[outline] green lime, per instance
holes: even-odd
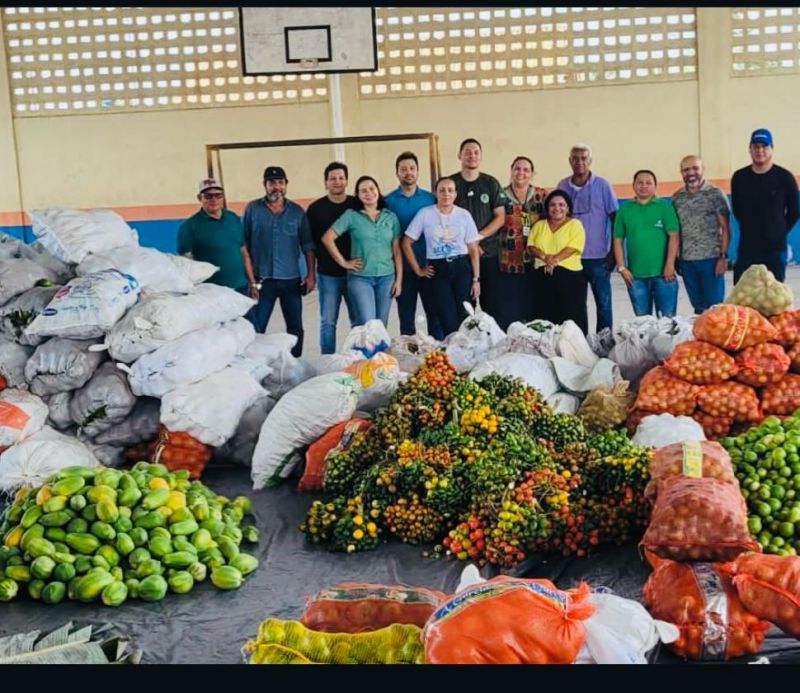
[[[781,501],[776,498],[770,498],[766,501],[771,508],[773,512],[777,511],[781,509],[782,505]]]
[[[748,529],[752,535],[758,535],[762,530],[762,524],[761,519],[757,516],[751,516],[748,520]]]
[[[754,508],[757,514],[762,517],[767,517],[771,514],[772,510],[769,504],[763,501],[755,501]]]
[[[795,527],[793,523],[789,522],[782,522],[779,526],[778,532],[780,535],[780,537],[786,538],[790,538],[794,536]]]
[[[786,491],[784,487],[780,485],[776,485],[771,488],[770,493],[770,497],[781,500],[785,497]]]

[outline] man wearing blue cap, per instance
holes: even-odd
[[[769,129],[761,128],[752,132],[749,148],[752,164],[736,171],[731,180],[732,209],[741,229],[734,272],[734,283],[738,282],[741,275],[751,265],[764,263],[780,282],[785,280],[787,235],[800,216],[798,201],[798,183],[791,172],[773,163],[773,138]]]

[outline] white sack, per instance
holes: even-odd
[[[219,270],[219,267],[207,262],[200,261],[177,255],[168,254],[167,257],[172,264],[195,285],[205,282]]]
[[[35,287],[16,296],[0,308],[0,332],[8,339],[27,346],[37,346],[46,338],[39,336],[25,334],[25,330],[30,324],[49,304],[57,292],[62,287]]]
[[[694,339],[693,330],[693,320],[679,316],[673,318],[665,317],[659,318],[658,323],[658,331],[653,337],[651,341],[651,350],[655,359],[659,362],[666,360],[671,354],[673,349],[677,344]]]
[[[360,386],[357,403],[357,409],[364,412],[370,412],[388,405],[401,381],[401,373],[396,359],[386,352],[379,352],[369,359],[364,359],[350,366],[347,372],[353,375],[357,380]]]
[[[42,279],[54,284],[57,277],[52,271],[27,258],[13,258],[0,261],[0,305],[4,305],[14,297],[35,287]]]
[[[0,259],[5,260],[15,258],[24,258],[32,261],[39,265],[48,269],[55,277],[54,281],[58,284],[64,284],[75,276],[72,266],[59,260],[47,251],[38,241],[28,244],[21,240],[0,231]]]
[[[557,346],[558,356],[579,365],[589,368],[593,368],[596,364],[598,360],[598,356],[593,352],[585,336],[582,331],[575,322],[568,320],[559,326],[559,330]]]
[[[49,409],[47,421],[48,425],[54,428],[62,431],[74,425],[70,412],[69,407],[73,392],[67,391],[41,397]]]
[[[37,396],[26,391],[17,389],[7,389],[0,392],[0,447],[10,446],[40,430],[44,425],[49,412],[48,406]]]
[[[171,291],[181,293],[189,293],[194,289],[194,285],[187,275],[179,270],[166,254],[156,249],[134,245],[125,245],[98,253],[89,253],[76,268],[76,275],[81,276],[109,269],[115,269],[136,279],[140,287],[154,292],[161,291]]]
[[[622,379],[619,366],[609,359],[598,359],[591,369],[560,357],[555,357],[549,360],[562,389],[571,393],[581,396],[593,389],[602,386],[613,386]]]
[[[702,426],[689,416],[674,416],[668,413],[645,416],[640,422],[632,439],[633,445],[658,447],[686,441],[702,441],[706,439]]]
[[[588,333],[587,340],[593,352],[598,356],[602,358],[607,358],[615,343],[612,329],[609,327],[605,327],[597,333]]]
[[[79,340],[54,338],[40,345],[32,354],[25,366],[25,377],[34,393],[43,396],[78,389],[88,382],[106,356],[103,352],[90,351],[89,347],[97,343],[96,340]]]
[[[573,394],[564,391],[560,391],[555,393],[546,399],[546,403],[550,406],[554,413],[569,414],[575,414],[580,406],[581,400]]]
[[[96,371],[90,380],[81,388],[75,392],[70,403],[70,413],[74,421],[88,437],[93,437],[124,419],[134,407],[136,399],[130,389],[125,374],[118,370],[113,362],[105,362]]]
[[[506,335],[491,316],[483,312],[480,308],[476,310],[466,301],[464,305],[469,315],[462,323],[456,332],[448,336],[445,340],[447,355],[458,372],[468,372],[488,356],[488,352],[495,346],[503,341]]]
[[[95,436],[94,442],[100,445],[106,445],[122,447],[127,447],[151,441],[158,435],[160,422],[160,411],[161,403],[159,399],[148,397],[139,397],[130,413],[123,420]]]
[[[94,456],[101,465],[114,468],[124,465],[127,461],[124,455],[125,447],[98,444],[90,439],[80,440]]]
[[[470,377],[474,380],[479,380],[492,373],[520,378],[528,385],[538,390],[545,400],[559,390],[559,384],[552,366],[548,360],[538,356],[530,354],[509,352],[494,359],[482,362],[475,366],[470,373]]]
[[[392,340],[389,352],[397,359],[401,372],[414,373],[424,361],[425,355],[438,349],[443,345],[428,334],[425,327],[426,319],[421,315],[417,315],[415,323],[417,332],[413,335],[402,335]]]
[[[370,319],[364,325],[353,327],[346,337],[341,352],[344,353],[354,349],[361,353],[362,358],[369,358],[379,351],[387,350],[392,340],[381,320],[377,319]]]
[[[17,344],[0,337],[0,374],[6,381],[7,387],[20,387],[27,388],[27,384],[25,376],[25,367],[27,362],[34,350],[30,347]]]
[[[365,357],[360,351],[348,350],[349,351],[339,353],[322,355],[314,362],[315,374],[319,375],[344,371],[348,367],[356,363],[365,359]]]
[[[261,429],[268,415],[275,406],[278,401],[269,396],[265,396],[260,398],[243,414],[233,437],[220,447],[214,450],[214,459],[219,461],[233,463],[243,466],[250,467]]]
[[[507,333],[507,350],[510,352],[531,354],[543,357],[548,359],[558,355],[558,338],[560,331],[558,327],[549,321],[541,320],[535,320],[528,323],[514,322],[509,325]]]

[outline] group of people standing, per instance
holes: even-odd
[[[276,302],[280,302],[288,332],[297,336],[296,356],[303,348],[302,296],[318,287],[320,310],[320,351],[326,355],[336,350],[336,327],[343,300],[352,326],[377,318],[387,324],[393,297],[397,300],[401,334],[414,334],[417,299],[421,299],[430,335],[439,340],[456,330],[466,316],[465,302],[479,303],[505,330],[511,322],[544,319],[557,323],[570,319],[588,333],[587,294],[590,286],[597,306],[597,331],[613,326],[611,274],[615,267],[625,282],[635,314],[676,315],[678,288],[676,274],[682,274],[695,313],[723,300],[729,238],[729,211],[725,194],[705,180],[701,158],[684,156],[679,167],[684,184],[668,201],[657,196],[655,173],[642,169],[633,174],[633,198],[621,206],[610,183],[592,171],[592,147],[581,143],[573,145],[568,158],[572,172],[550,192],[533,184],[534,163],[527,155],[514,158],[507,187],[481,169],[482,147],[475,138],[465,139],[459,146],[460,171],[436,180],[432,193],[418,186],[419,162],[413,151],[401,152],[394,163],[399,186],[384,197],[374,177],[359,176],[352,196],[347,193],[349,171],[345,163],[333,161],[324,168],[325,195],[312,202],[306,211],[286,197],[288,179],[282,167],[269,165],[263,173],[265,195],[247,204],[242,220],[224,206],[224,191],[216,179],[203,179],[197,191],[202,208],[180,226],[177,252],[216,264],[221,270],[210,280],[241,291],[259,301],[249,316],[258,331],[264,332]],[[735,172],[731,184],[733,210],[742,229],[733,281],[751,264],[765,263],[781,282],[785,276],[786,236],[798,218],[798,185],[792,173],[772,163],[772,135],[767,129],[753,131],[750,144],[752,165]]]

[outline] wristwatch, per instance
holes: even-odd
[[[621,274],[624,271],[629,271],[627,267],[623,266],[619,266],[621,267],[617,267],[617,272]]]

